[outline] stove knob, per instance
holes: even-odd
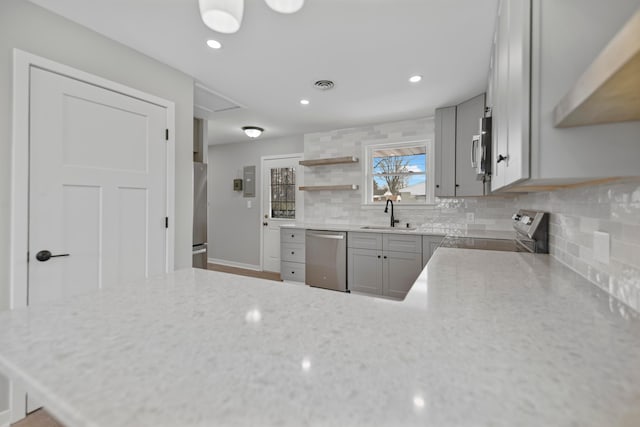
[[[513,215],[512,218],[515,221],[519,221],[522,216],[523,215],[521,215],[517,213]]]

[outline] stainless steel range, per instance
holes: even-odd
[[[447,236],[440,245],[441,247],[475,249],[520,252],[539,253],[548,253],[549,249],[548,237],[549,229],[549,213],[522,209],[515,213],[512,217],[515,234],[513,239],[478,237]]]

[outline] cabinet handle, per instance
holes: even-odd
[[[382,257],[385,259],[387,259],[387,256]]]
[[[296,252],[292,251],[291,254],[294,255],[295,253]]]
[[[295,235],[293,234],[292,233],[291,238],[295,238]]]
[[[440,188],[440,185],[438,184],[436,184],[436,188]]]
[[[500,154],[499,156],[498,154],[497,162],[495,163],[499,163],[503,161],[507,161],[509,157],[508,155],[506,156],[504,156]]]
[[[382,256],[378,255],[377,258],[380,259],[381,257]]]
[[[294,272],[293,270],[291,273],[292,275],[296,273]]]

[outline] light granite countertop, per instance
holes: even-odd
[[[127,286],[101,290],[60,303],[0,313],[0,370],[22,384],[67,426],[469,426],[581,426],[636,427],[640,418],[640,322],[630,310],[546,255],[439,248],[403,302],[356,295],[194,269],[184,270]]]
[[[452,236],[470,238],[505,239],[511,240],[515,238],[516,232],[513,230],[490,230],[468,229],[464,228],[447,226],[446,224],[432,226],[428,225],[423,225],[413,228],[406,228],[403,224],[399,224],[395,227],[391,228],[363,228],[371,225],[333,224],[293,223],[281,225],[281,228],[290,229],[308,229],[334,231],[382,233],[416,234],[421,235]]]

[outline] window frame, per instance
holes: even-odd
[[[362,164],[362,193],[363,197],[362,202],[362,207],[379,207],[382,203],[373,201],[373,155],[374,151],[384,149],[393,149],[413,147],[424,147],[427,159],[426,164],[426,194],[424,203],[412,203],[398,202],[399,206],[416,208],[423,207],[435,204],[434,167],[434,147],[432,139],[418,139],[396,140],[393,142],[370,141],[362,143],[362,157],[364,160]]]

